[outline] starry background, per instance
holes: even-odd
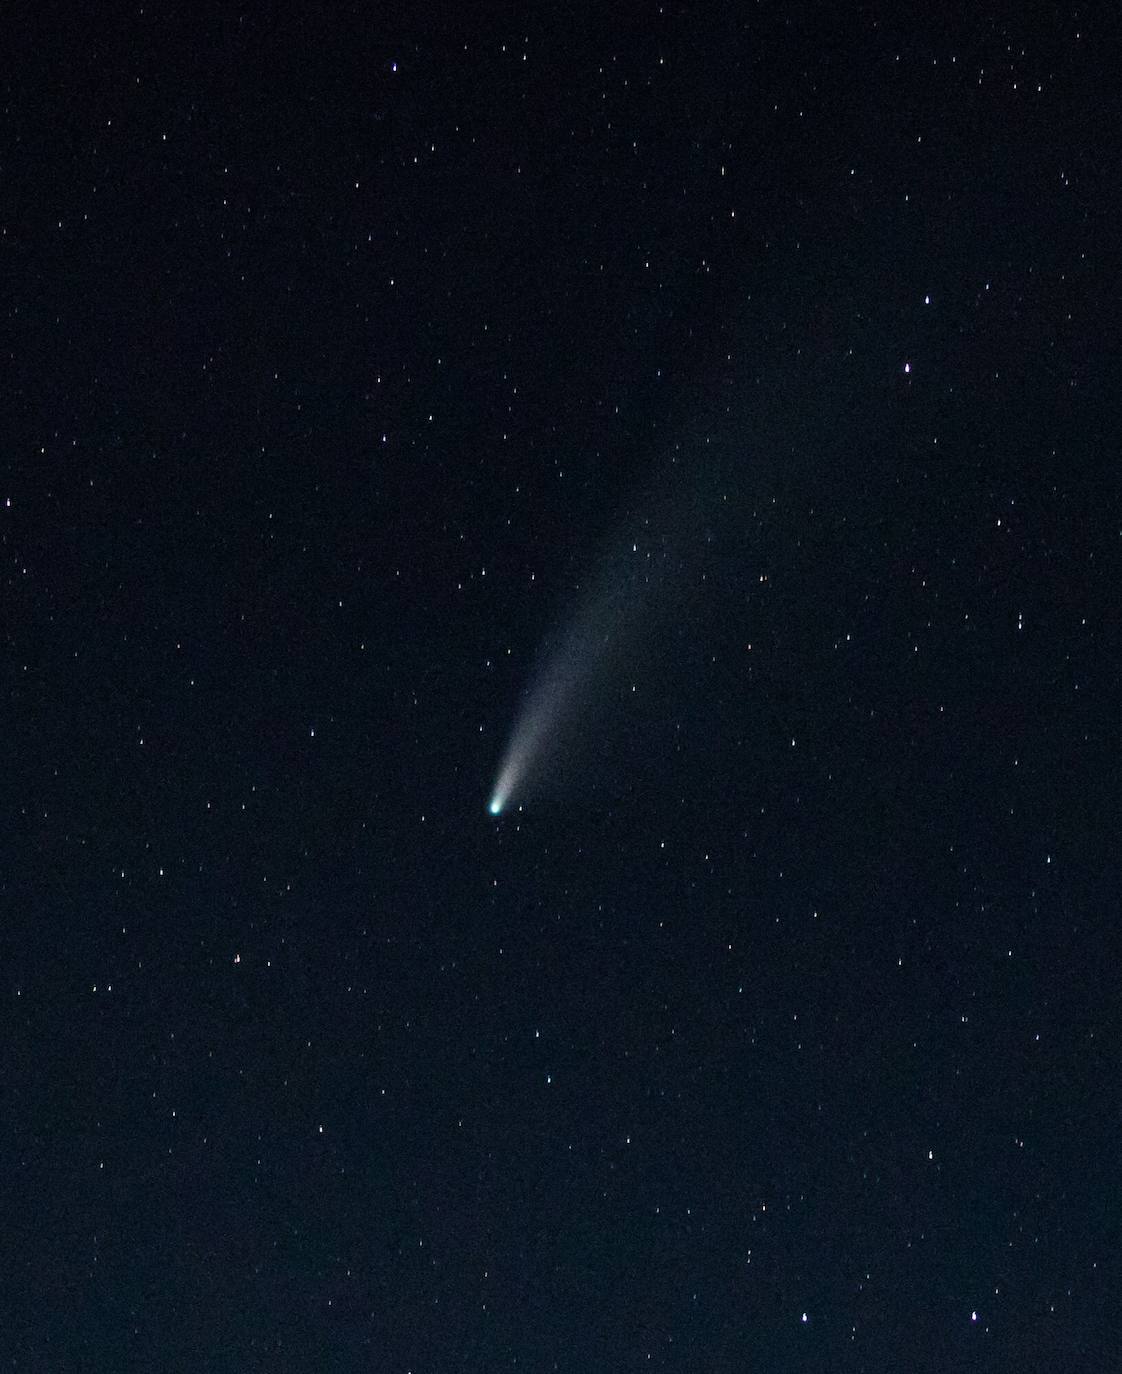
[[[1118,135],[1105,7],[666,5],[237,8],[36,6],[12,25],[3,88],[4,453],[1,497],[4,865],[0,877],[0,1363],[15,1370],[1102,1370],[1119,1364],[1118,644]],[[562,629],[614,539],[674,584],[636,624],[637,663],[580,726],[574,792],[488,816],[490,789],[542,645]],[[636,495],[664,470],[711,505],[666,544]]]

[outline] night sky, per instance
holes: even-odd
[[[1103,1371],[1122,1367],[1122,1023],[1118,952],[1121,548],[1118,69],[1106,6],[919,7],[818,3],[473,6],[34,6],[6,30],[0,156],[4,436],[0,492],[3,860],[0,878],[0,1366],[22,1371],[718,1372]]]

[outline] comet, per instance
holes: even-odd
[[[543,651],[526,690],[486,808],[496,818],[513,805],[544,792],[567,792],[588,772],[603,766],[605,741],[593,728],[616,709],[614,721],[628,744],[636,713],[658,684],[660,655],[675,639],[682,622],[680,593],[700,577],[715,502],[710,469],[688,474],[672,460],[649,490],[633,503],[592,562],[590,574],[576,587],[569,609]]]

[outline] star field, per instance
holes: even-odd
[[[1118,125],[1109,15],[1094,8],[653,5],[610,7],[171,8],[22,14],[4,84],[5,441],[0,476],[5,862],[0,875],[1,1366],[15,1370],[744,1371],[1103,1371],[1119,1366],[1119,820]]]

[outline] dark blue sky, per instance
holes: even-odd
[[[5,862],[0,873],[1,1364],[14,1370],[743,1371],[1104,1371],[1122,1358],[1117,1310],[1119,558],[1116,93],[1104,20],[1077,7],[971,7],[905,16],[893,6],[657,6],[134,8],[111,17],[45,5],[21,15],[3,83],[4,436],[0,517]],[[486,805],[536,672],[565,643],[583,689],[526,791],[494,819]],[[590,662],[605,633],[627,648]]]

